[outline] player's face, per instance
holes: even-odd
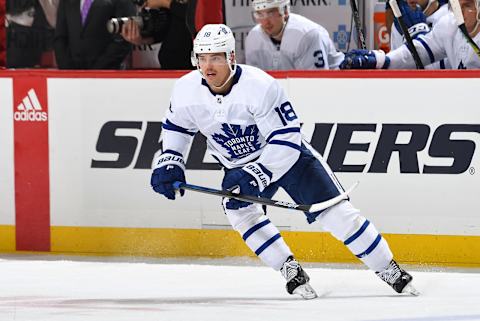
[[[226,57],[225,53],[208,53],[206,54],[199,54],[198,57],[199,65],[202,72],[203,76],[209,85],[217,87],[222,86],[230,75],[230,69]]]
[[[477,10],[475,0],[459,0],[460,5],[462,9],[462,13],[464,17],[465,25],[467,29],[468,32],[472,32],[475,27],[477,23]]]
[[[279,8],[271,8],[269,9],[254,11],[253,15],[257,23],[259,23],[266,34],[270,36],[274,36],[279,34],[283,28],[284,18],[280,13]]]

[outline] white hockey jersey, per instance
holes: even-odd
[[[270,37],[262,30],[258,23],[248,34],[245,43],[245,55],[247,64],[255,66],[264,70],[287,70],[310,69],[337,69],[339,65],[344,59],[344,54],[336,50],[335,46],[326,29],[314,22],[300,15],[290,13],[279,48],[273,43]]]
[[[255,161],[260,163],[272,173],[272,182],[277,180],[290,169],[297,160],[300,154],[301,138],[299,121],[283,90],[275,79],[259,69],[251,66],[237,65],[232,88],[226,95],[220,95],[212,92],[198,70],[195,70],[180,78],[175,84],[171,98],[171,104],[163,121],[163,150],[174,150],[185,156],[196,132],[200,131],[206,137],[208,151],[226,168],[240,167],[249,162]]]
[[[447,57],[452,69],[480,69],[480,59],[467,42],[457,25],[453,13],[450,12],[443,16],[428,34],[420,36],[414,40],[414,44],[424,65],[427,65]],[[391,61],[389,69],[411,69],[415,68],[415,63],[412,56],[407,47],[404,45],[392,51],[387,54]],[[473,39],[475,43],[480,44],[480,34],[477,34]]]
[[[436,25],[440,18],[449,13],[448,5],[443,5],[436,11],[432,14],[426,18],[427,24],[432,28]],[[404,38],[393,24],[392,24],[391,28],[391,32],[390,45],[391,50],[394,50],[400,47],[404,44]],[[426,69],[451,69],[450,65],[447,58],[442,60],[428,65],[427,64]]]

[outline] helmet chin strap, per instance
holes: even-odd
[[[470,31],[470,34],[472,37],[476,35],[478,32],[477,33],[479,26],[480,28],[480,22],[478,18],[477,19],[476,24],[474,28],[473,28],[471,33]]]
[[[271,35],[271,38],[277,39],[276,38],[282,35],[288,22],[288,16],[285,20],[285,10],[289,10],[284,8],[284,10],[282,14],[281,14],[283,17],[283,22],[282,27],[280,31],[274,35]],[[279,40],[278,38],[277,40]]]
[[[474,31],[479,27],[480,19],[480,9],[479,0],[477,0],[475,3],[477,11],[477,17],[476,15],[477,20],[476,27],[475,25]]]
[[[218,86],[216,86],[212,84],[211,86],[216,90],[220,90],[224,88],[232,78],[234,76],[236,69],[236,63],[233,69],[229,63],[230,74],[229,76],[222,85]]]
[[[472,28],[472,32],[469,33],[472,37],[477,35],[476,34],[478,33],[478,29],[480,26],[480,13],[479,2],[477,1],[475,1],[475,5],[477,10],[476,21],[476,23],[473,29]]]
[[[271,36],[271,38],[277,39],[276,38],[280,36],[281,36],[286,26],[287,22],[288,21],[284,21],[282,27],[282,29],[277,33]]]
[[[213,87],[213,89],[217,90],[221,90],[225,87],[235,74],[237,66],[235,59],[233,62],[228,64],[230,70],[230,74],[228,78],[224,81],[222,85],[218,86],[212,85],[214,84],[209,84],[209,86]],[[205,77],[199,65],[198,60],[197,61],[196,66],[198,71],[199,71],[203,78],[205,79]],[[230,57],[229,61],[231,59]],[[232,66],[233,64],[233,68]]]

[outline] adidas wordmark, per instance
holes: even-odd
[[[27,96],[24,97],[21,103],[17,106],[17,110],[14,114],[14,119],[17,121],[47,121],[48,117],[46,111],[42,111],[42,107],[34,90],[35,89],[29,89]]]

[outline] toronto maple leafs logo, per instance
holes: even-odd
[[[246,126],[243,132],[241,125],[235,125],[223,123],[221,128],[224,134],[213,134],[212,137],[216,142],[224,147],[228,152],[231,157],[235,159],[242,158],[249,155],[254,152],[260,149],[261,145],[258,140],[258,128],[256,125],[252,125]]]

